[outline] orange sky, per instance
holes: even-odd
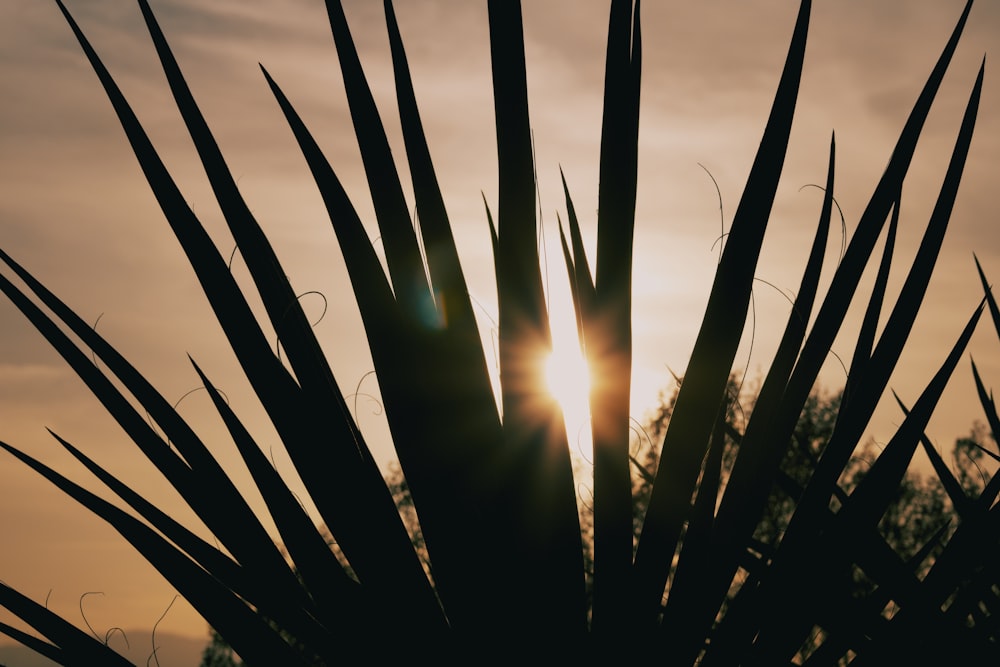
[[[109,337],[169,397],[179,398],[198,384],[184,354],[192,354],[266,444],[269,431],[139,170],[101,88],[53,2],[5,0],[0,10],[0,245]],[[643,11],[644,64],[635,267],[635,416],[640,419],[674,372],[683,373],[710,287],[722,226],[715,187],[699,162],[718,180],[728,227],[762,131],[795,17],[795,2],[754,0],[741,2],[646,2]],[[360,384],[357,419],[374,444],[386,438],[368,394],[377,392],[339,251],[308,171],[256,65],[263,62],[309,122],[366,220],[372,219],[323,4],[318,0],[158,0],[152,4],[252,208],[276,246],[297,291],[321,290],[330,308],[316,328],[345,392]],[[796,123],[757,277],[788,291],[796,289],[822,200],[818,189],[801,187],[824,181],[830,131],[838,132],[837,196],[850,234],[884,166],[907,114],[964,4],[963,0],[817,0],[814,7]],[[485,2],[438,0],[397,4],[430,145],[486,337],[497,307],[482,195],[495,203],[496,169]],[[86,601],[87,618],[100,632],[112,626],[152,627],[174,593],[115,533],[6,455],[0,455],[0,579],[59,611],[79,622],[78,597],[89,590],[105,592]],[[563,167],[585,227],[593,240],[607,1],[525,2],[528,74],[549,282],[556,310],[567,289],[554,220],[564,208],[557,172]],[[89,483],[43,430],[48,426],[163,503],[175,499],[59,357],[6,301],[0,303],[0,438]],[[906,401],[915,400],[981,297],[972,252],[995,281],[1000,274],[1000,235],[995,233],[1000,139],[1000,88],[988,64],[977,132],[936,275],[892,385]],[[137,8],[119,0],[68,0],[68,4],[118,79],[198,214],[227,255],[233,245],[211,197],[155,60]],[[1000,52],[1000,4],[979,1],[923,136],[905,190],[894,285],[898,289],[928,216],[982,55]],[[366,69],[400,157],[381,2],[345,2]],[[762,283],[756,294],[756,334],[737,359],[752,379],[766,366],[789,307],[786,298]],[[967,363],[960,367],[929,434],[944,449],[981,417]],[[1000,383],[1000,341],[985,319],[970,348],[987,383]],[[203,394],[192,394],[179,407],[210,439],[219,429]],[[204,635],[204,623],[180,601],[159,627],[166,631]],[[900,415],[888,402],[869,430],[876,441],[887,442]],[[844,371],[831,359],[823,379],[831,389],[843,382]],[[854,328],[847,327],[835,349],[849,359]],[[826,276],[831,276],[840,246],[839,230],[831,240]],[[226,437],[214,447],[222,460],[237,463]],[[275,465],[289,474],[292,466],[275,449]],[[307,310],[319,314],[323,303],[309,296]],[[246,280],[237,258],[233,273]]]

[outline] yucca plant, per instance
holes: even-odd
[[[399,112],[417,216],[413,217],[340,2],[327,0],[328,13],[385,255],[384,265],[334,169],[277,80],[262,72],[317,183],[343,254],[364,325],[392,438],[419,520],[430,564],[425,568],[282,265],[243,197],[146,1],[138,2],[176,102],[257,292],[246,294],[187,202],[110,73],[61,1],[56,0],[105,89],[137,159],[225,334],[338,549],[333,550],[239,416],[192,359],[279,532],[271,536],[199,436],[145,377],[91,326],[4,251],[0,288],[57,350],[215,536],[214,545],[175,520],[62,436],[52,435],[122,501],[113,505],[12,445],[2,447],[119,531],[249,664],[327,664],[370,648],[442,656],[466,647],[501,655],[531,648],[562,656],[639,646],[664,664],[838,664],[878,664],[891,659],[997,657],[997,482],[969,499],[939,458],[934,465],[955,506],[957,525],[917,554],[897,554],[875,528],[922,440],[924,428],[980,317],[981,303],[863,482],[847,497],[837,484],[895,367],[918,312],[949,220],[975,124],[983,71],[972,90],[934,210],[896,303],[883,304],[905,178],[923,125],[969,15],[970,0],[916,103],[825,294],[817,289],[834,203],[834,142],[814,242],[780,343],[743,433],[728,433],[722,408],[750,302],[756,267],[784,160],[801,75],[811,3],[802,1],[771,113],[720,259],[705,314],[665,436],[637,549],[633,555],[630,437],[632,243],[636,194],[642,44],[639,2],[612,0],[608,32],[595,257],[590,259],[567,183],[562,247],[576,308],[579,336],[592,373],[593,497],[593,598],[587,599],[574,469],[559,406],[543,388],[541,371],[551,340],[537,241],[536,192],[520,4],[490,0],[488,7],[498,151],[499,195],[484,211],[492,232],[498,304],[499,397],[494,393],[483,344],[426,140],[392,3],[384,2]],[[764,553],[752,539],[799,415],[869,264],[877,267],[835,429],[780,541]],[[105,645],[9,587],[0,584],[0,603],[37,631],[33,636],[3,625],[0,630],[64,664],[128,664]],[[725,437],[740,441],[725,489],[718,483]],[[855,599],[843,584],[859,568],[874,584],[874,593]],[[995,434],[1000,422],[977,371],[974,377]],[[984,276],[985,301],[1000,331],[1000,317]],[[268,321],[258,321],[250,304],[260,300]],[[922,562],[933,549],[938,555],[925,576]],[[881,258],[871,257],[888,222]]]

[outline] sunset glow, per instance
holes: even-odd
[[[557,341],[554,349],[546,360],[544,374],[547,390],[559,403],[563,411],[568,431],[571,435],[585,426],[589,415],[589,400],[590,380],[587,366],[577,347],[569,341]]]

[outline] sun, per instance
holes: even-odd
[[[546,389],[559,403],[563,412],[567,428],[572,433],[584,427],[589,420],[589,401],[590,379],[587,365],[574,341],[566,341],[556,339],[554,348],[545,361],[544,378]]]

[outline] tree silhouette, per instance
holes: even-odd
[[[203,651],[201,661],[198,667],[243,667],[244,663],[235,656],[232,649],[218,633],[214,629],[210,629],[210,642]]]

